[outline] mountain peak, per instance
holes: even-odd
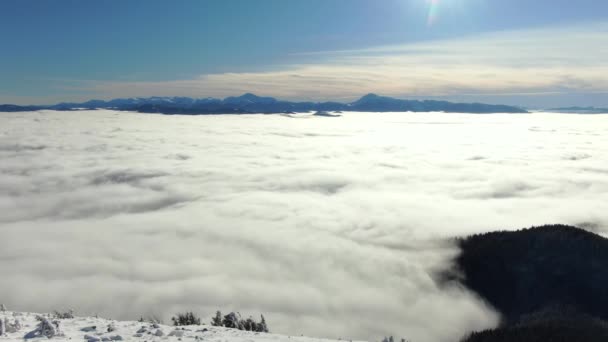
[[[255,103],[272,103],[278,101],[274,98],[270,97],[261,97],[256,95],[252,93],[246,93],[242,95],[237,97],[228,97],[224,99],[225,104],[226,103],[232,104]]]
[[[360,98],[359,101],[375,99],[381,98],[382,97],[374,93],[368,93]]]
[[[353,103],[354,104],[361,104],[373,102],[377,102],[380,100],[388,100],[392,98],[390,98],[382,96],[380,96],[374,93],[370,93],[368,94],[363,96],[358,100]]]
[[[252,93],[246,93],[242,95],[237,98],[244,99],[252,100],[254,99],[258,99],[262,98]]]

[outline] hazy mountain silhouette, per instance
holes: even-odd
[[[237,97],[228,97],[224,99],[206,98],[196,99],[185,97],[157,97],[114,99],[109,101],[99,100],[92,100],[81,103],[62,103],[46,106],[30,106],[0,105],[0,111],[28,111],[44,109],[59,110],[94,109],[109,109],[141,112],[146,113],[187,114],[231,114],[254,113],[280,113],[322,111],[394,112],[419,112],[440,111],[454,113],[458,112],[467,113],[527,113],[527,111],[517,107],[502,105],[494,105],[478,103],[455,103],[444,101],[429,101],[405,100],[371,94],[366,95],[358,100],[351,103],[327,102],[295,102],[279,100],[271,97],[262,97],[248,93]]]
[[[608,108],[588,107],[580,107],[576,106],[574,107],[566,107],[554,108],[548,109],[548,111],[564,113],[569,113],[590,114],[595,114],[608,113]]]

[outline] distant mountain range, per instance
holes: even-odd
[[[454,113],[527,113],[525,109],[504,105],[494,105],[478,103],[455,103],[444,101],[420,100],[405,100],[371,94],[366,95],[356,101],[350,103],[328,102],[294,102],[278,100],[271,97],[261,97],[248,93],[238,97],[228,97],[224,99],[210,98],[168,97],[157,97],[114,99],[109,101],[93,100],[81,103],[62,103],[45,106],[34,106],[0,105],[0,111],[5,112],[33,111],[44,109],[66,111],[81,109],[109,109],[131,111],[146,113],[181,114],[237,114],[260,113],[288,113],[314,111],[347,111],[370,112],[421,112],[440,111]]]
[[[548,111],[564,113],[572,113],[589,114],[593,114],[608,113],[608,108],[586,107],[563,107],[561,108],[553,108],[548,110]]]

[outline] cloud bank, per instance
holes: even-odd
[[[273,116],[170,116],[95,111],[67,112],[4,113],[0,118],[0,301],[16,310],[44,311],[71,308],[80,313],[135,319],[151,313],[167,319],[177,311],[192,310],[209,319],[216,309],[239,310],[245,315],[264,313],[275,332],[318,336],[376,339],[389,333],[423,342],[452,341],[468,331],[493,326],[499,318],[471,293],[459,288],[439,288],[433,279],[434,271],[449,266],[449,259],[458,252],[446,239],[461,234],[555,222],[583,225],[604,234],[608,226],[608,216],[602,204],[608,202],[608,125],[603,116],[533,114],[525,115],[391,114],[349,113],[339,118]]]
[[[160,95],[165,96],[222,97],[254,91],[259,93],[292,100],[351,100],[370,92],[401,97],[437,97],[455,100],[478,101],[534,106],[578,104],[608,106],[603,98],[608,91],[608,24],[602,22],[488,33],[446,40],[431,41],[358,50],[323,52],[293,55],[286,64],[269,66],[266,71],[206,74],[186,79],[152,82],[68,81],[58,82],[63,93],[76,92],[79,99],[94,97],[106,98]]]

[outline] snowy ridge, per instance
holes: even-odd
[[[69,319],[58,319],[48,314],[4,311],[0,313],[0,319],[3,323],[7,322],[13,328],[16,322],[19,329],[7,329],[0,325],[0,341],[15,341],[47,339],[44,335],[36,334],[40,322],[36,317],[41,317],[55,326],[51,327],[54,336],[49,339],[60,341],[86,341],[91,342],[114,341],[187,341],[232,342],[257,342],[284,341],[297,342],[334,341],[330,340],[297,336],[289,336],[267,333],[254,332],[210,326],[206,324],[189,326],[177,327],[161,324],[133,321],[118,321],[95,317],[76,317]]]

